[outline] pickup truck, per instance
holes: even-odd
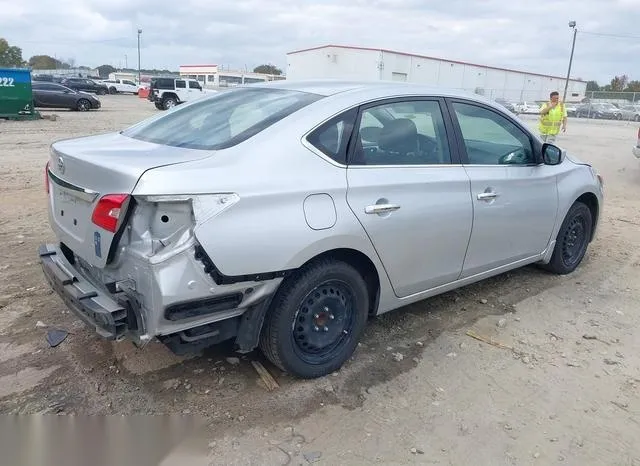
[[[123,93],[129,93],[137,95],[138,93],[138,85],[132,81],[124,79],[110,79],[101,81],[103,83],[107,86],[110,94]]]

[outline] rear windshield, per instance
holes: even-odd
[[[239,88],[218,93],[211,97],[204,97],[188,104],[183,104],[159,116],[146,120],[123,131],[122,135],[149,142],[178,147],[207,150],[217,150],[231,147],[253,136],[281,119],[318,100],[323,97],[315,94],[288,90],[256,88]]]

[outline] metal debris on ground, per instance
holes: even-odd
[[[308,453],[303,453],[303,456],[307,462],[312,463],[319,461],[323,453],[319,452],[310,452]]]
[[[277,389],[280,386],[267,370],[260,362],[256,361],[251,361],[251,363],[265,385],[268,391],[272,391]]]
[[[483,342],[499,348],[513,350],[513,348],[512,347],[493,340],[493,339],[483,336],[476,334],[473,330],[469,330],[465,333],[469,336],[473,338]]]
[[[66,338],[68,336],[68,332],[64,330],[54,329],[48,331],[46,337],[47,341],[51,347],[55,347],[62,343]]]

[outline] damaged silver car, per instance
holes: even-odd
[[[538,263],[555,273],[571,273],[580,263],[595,233],[603,199],[601,178],[595,170],[551,144],[544,144],[505,109],[475,96],[400,83],[304,82],[278,82],[240,87],[188,103],[119,132],[54,142],[46,169],[49,219],[58,241],[40,246],[39,255],[46,278],[72,311],[102,337],[116,340],[128,338],[141,347],[156,337],[179,355],[232,339],[239,353],[259,348],[278,367],[300,377],[318,377],[339,369],[352,355],[370,317],[527,264]]]

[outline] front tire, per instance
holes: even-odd
[[[301,378],[314,378],[324,376],[338,370],[351,357],[366,326],[369,306],[369,296],[367,286],[360,273],[351,265],[335,259],[326,259],[310,264],[286,279],[275,296],[265,321],[260,340],[260,348],[270,361],[284,371]]]
[[[562,224],[557,236],[553,254],[549,263],[543,266],[545,269],[553,273],[562,275],[571,273],[577,268],[582,261],[586,252],[589,243],[592,230],[593,218],[590,209],[583,202],[576,202],[569,210]]]
[[[89,111],[91,108],[91,103],[86,99],[80,99],[77,103],[77,110],[80,111]]]

